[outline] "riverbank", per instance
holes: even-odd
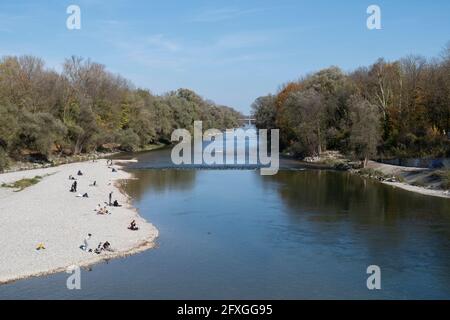
[[[425,195],[446,198],[450,198],[450,171],[446,170],[430,169],[398,166],[381,163],[373,161],[369,161],[367,167],[362,169],[359,162],[353,162],[337,152],[332,151],[327,151],[321,157],[311,158],[307,161],[295,160],[291,158],[285,158],[280,163],[280,167],[293,168],[298,167],[306,169],[348,171],[366,178],[377,180],[382,183],[397,188]]]
[[[158,232],[154,226],[143,219],[131,205],[128,196],[120,190],[120,181],[133,177],[116,165],[117,173],[107,166],[107,160],[97,160],[87,162],[67,164],[55,167],[6,173],[0,175],[0,185],[7,186],[21,180],[39,177],[38,182],[18,192],[10,188],[0,187],[0,237],[2,245],[0,252],[0,284],[29,277],[65,271],[67,267],[75,265],[85,267],[102,261],[129,255],[154,247]],[[103,251],[99,255],[81,250],[80,246],[89,232],[92,236],[88,245],[95,249],[100,242],[109,241],[114,252]],[[113,192],[113,199],[118,201],[123,207],[108,207],[111,215],[98,215],[95,210],[98,204],[105,205],[110,192]],[[69,175],[76,176],[78,185],[78,193],[68,192],[73,181],[69,180]],[[127,228],[132,220],[136,220],[139,230],[130,232]],[[79,194],[88,193],[89,198],[76,197]],[[43,244],[46,249],[36,250],[38,244]],[[77,176],[78,169],[83,172],[83,176]],[[96,186],[90,185],[96,180]]]
[[[394,165],[385,164],[373,161],[369,161],[366,169],[371,170],[374,174],[374,178],[387,185],[409,191],[425,195],[446,198],[450,198],[450,194],[449,190],[444,190],[443,187],[444,182],[442,178],[438,173],[438,170],[433,170],[420,168],[396,166]]]
[[[8,173],[12,172],[38,169],[55,167],[60,166],[66,164],[83,162],[87,161],[107,158],[119,154],[123,151],[116,151],[112,150],[108,152],[94,152],[85,154],[81,154],[69,156],[55,156],[51,157],[48,161],[36,162],[31,162],[15,161],[9,164],[9,166],[1,171],[0,173]],[[151,144],[139,149],[133,152],[146,152],[156,150],[167,147],[167,144]]]

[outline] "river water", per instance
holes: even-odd
[[[157,248],[129,257],[100,264],[82,272],[82,290],[66,290],[67,274],[63,273],[40,278],[35,278],[0,286],[0,299],[20,298],[81,299],[109,298],[116,299],[234,299],[311,299],[315,298],[336,299],[425,299],[450,298],[450,200],[424,196],[401,190],[343,172],[302,170],[285,163],[285,168],[274,176],[261,176],[258,170],[178,170],[168,165],[170,150],[159,150],[152,152],[133,155],[140,161],[129,168],[139,179],[128,181],[125,186],[140,214],[153,223],[160,231]],[[381,290],[367,290],[368,265],[378,265],[381,270]]]

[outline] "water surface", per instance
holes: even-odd
[[[21,281],[0,287],[0,298],[62,298],[214,299],[231,298],[254,299],[293,299],[314,298],[339,299],[406,298],[423,299],[450,298],[450,200],[428,197],[396,189],[343,172],[304,170],[284,170],[275,176],[261,176],[257,170],[194,170],[156,169],[153,164],[168,161],[168,149],[138,155],[139,162],[131,170],[140,179],[128,181],[125,187],[142,215],[160,230],[157,248],[134,256],[94,266],[91,271],[82,272],[82,291],[68,291],[65,286],[67,273]],[[382,291],[369,291],[366,286],[366,268],[370,265],[379,265],[382,271]]]

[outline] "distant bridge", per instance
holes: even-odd
[[[248,124],[250,126],[256,122],[256,119],[250,117],[246,117],[242,119],[239,119],[240,122],[244,124]]]

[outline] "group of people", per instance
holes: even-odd
[[[114,251],[111,246],[111,244],[107,241],[103,243],[101,241],[95,249],[93,249],[90,245],[90,241],[92,237],[92,234],[89,233],[85,239],[84,238],[83,243],[80,247],[81,250],[88,252],[93,252],[97,254],[99,254],[103,251],[114,252]]]
[[[92,239],[92,234],[88,234],[88,236],[84,239],[83,244],[79,247],[84,251],[89,252],[93,252],[99,254],[103,251],[107,251],[112,252],[111,244],[107,241],[103,243],[101,241],[94,250],[89,244],[91,237]],[[109,194],[108,203],[106,201],[104,206],[98,204],[95,210],[97,214],[102,215],[110,215],[111,211],[105,206],[108,205],[111,207],[121,207],[117,199],[113,201],[113,194],[112,190]],[[71,188],[70,192],[77,192],[77,183],[76,179],[70,174],[69,179],[74,181]],[[129,230],[134,231],[140,230],[134,219],[130,224],[128,228]],[[107,162],[108,168],[112,169],[112,172],[117,172],[117,170],[111,166],[113,166],[113,160],[109,159]],[[97,187],[97,181],[95,181],[89,186]],[[83,172],[78,171],[77,176],[83,176]],[[88,193],[84,193],[83,197],[88,197]]]
[[[102,207],[99,203],[96,209],[97,214],[104,215],[106,215],[111,214],[109,210],[108,210],[106,206],[104,206]]]
[[[69,176],[69,180],[73,181],[72,186],[71,184],[70,192],[75,193],[77,192],[78,183],[76,178],[74,176],[70,175]],[[87,192],[83,194],[78,194],[77,197],[88,198],[89,196]],[[77,173],[77,176],[83,176],[83,174],[81,170],[80,169]],[[94,183],[89,186],[96,186],[96,181],[94,181]]]
[[[114,160],[110,159],[108,161],[107,159],[107,164],[108,168],[109,168],[111,169],[113,173],[117,172],[117,168],[116,170],[113,166],[113,161]]]
[[[118,201],[119,200],[116,200],[112,201],[113,192],[110,192],[109,195],[109,203],[108,201],[109,206],[117,207],[121,207],[121,206]]]
[[[104,242],[105,243],[100,242],[97,247],[94,251],[96,254],[100,254],[103,251],[113,252],[115,251],[111,248],[111,244],[108,241]]]

